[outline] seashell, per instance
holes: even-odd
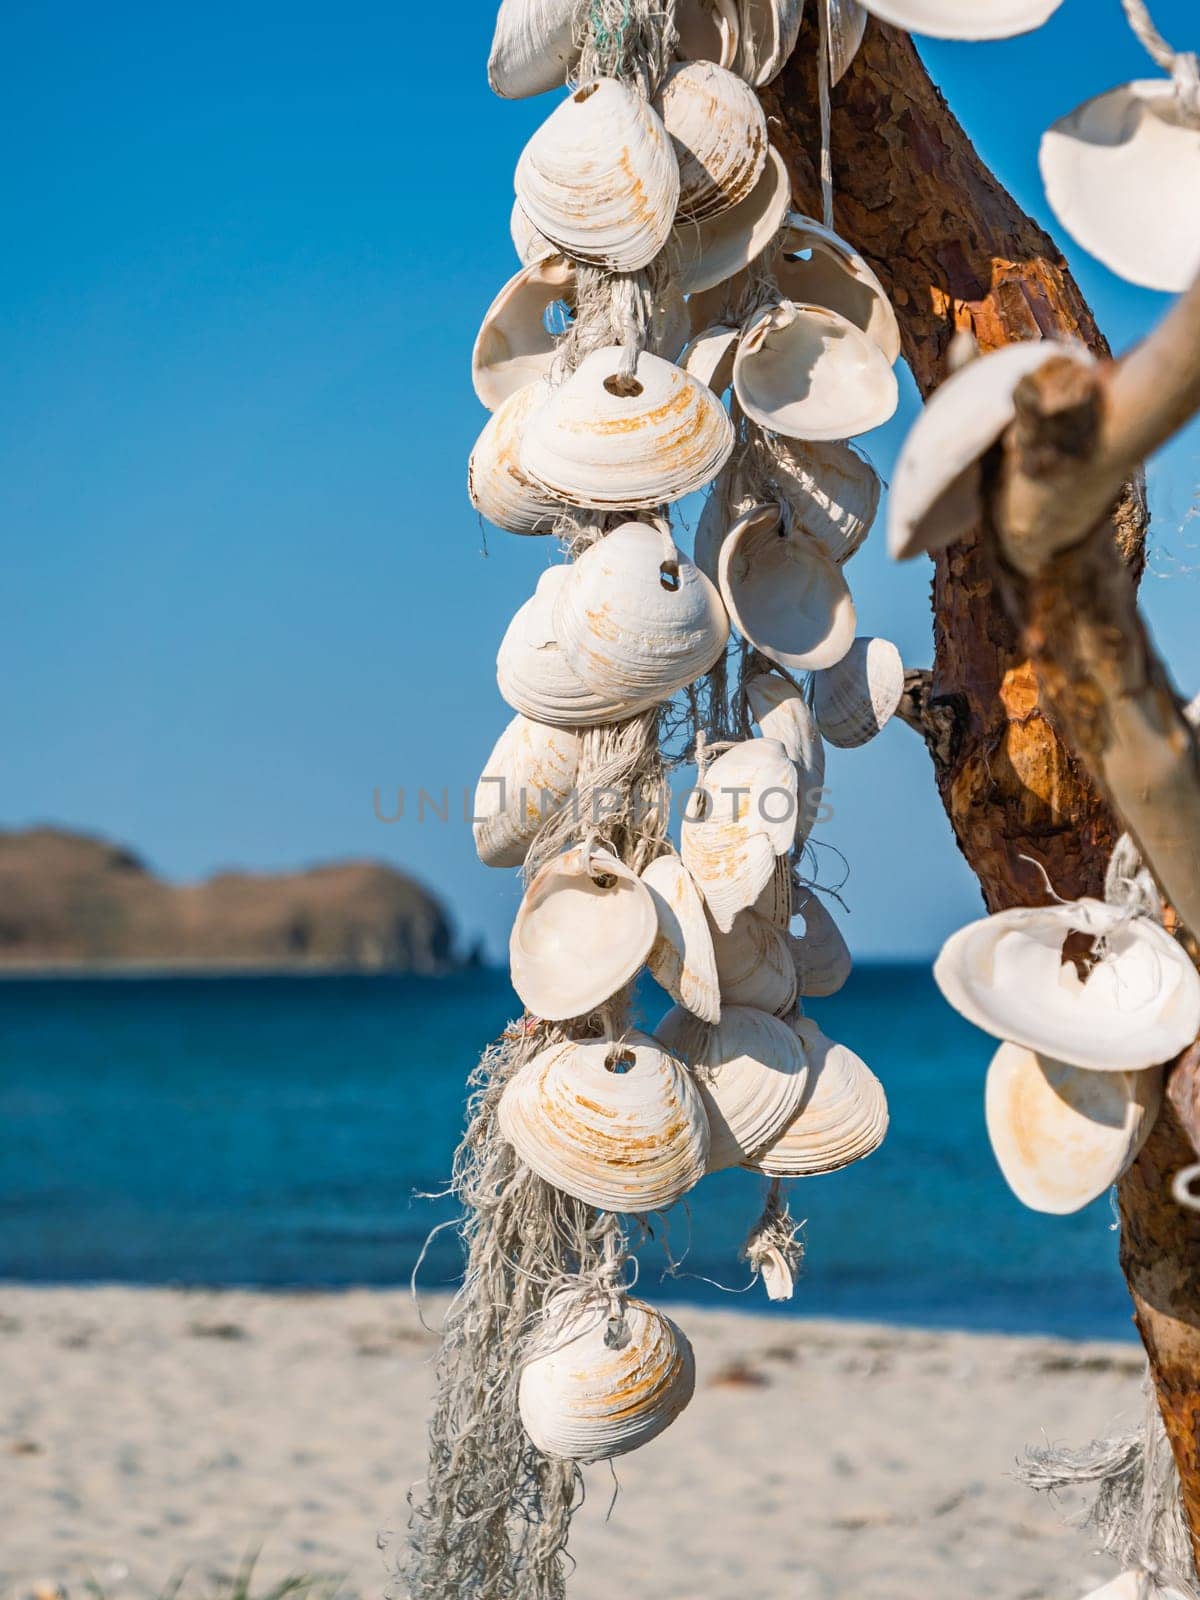
[[[733,69],[753,87],[762,87],[778,75],[795,49],[801,25],[804,0],[739,0],[740,36]]]
[[[649,342],[652,354],[677,363],[691,336],[690,312],[681,290],[674,278],[669,278],[660,287],[660,298],[654,306]]]
[[[575,372],[550,397],[528,424],[521,456],[521,468],[546,491],[574,505],[595,509],[651,509],[702,488],[719,472],[733,449],[733,430],[730,419],[711,391],[668,361],[644,352],[639,355],[634,376],[621,375],[622,351],[615,346],[588,353]]]
[[[480,861],[492,867],[513,867],[523,864],[529,847],[543,823],[565,805],[574,787],[579,757],[580,736],[572,730],[541,725],[519,715],[510,722],[493,748],[475,791],[472,816],[475,845]]]
[[[738,743],[710,765],[689,802],[681,832],[681,858],[697,884],[719,931],[730,932],[736,913],[754,904],[775,871],[775,859],[791,851],[796,823],[796,771],[779,741],[759,738]]]
[[[799,995],[806,998],[824,998],[839,992],[848,980],[853,966],[852,958],[843,936],[829,911],[811,888],[804,888],[798,893],[794,911],[805,920],[804,934],[790,937],[797,973]]]
[[[782,666],[799,671],[823,669],[841,660],[853,642],[856,620],[855,608],[842,572],[818,542],[788,525],[778,505],[762,505],[753,507],[736,522],[721,545],[718,563],[719,586],[731,620],[748,642]]]
[[[517,197],[533,225],[572,258],[616,271],[635,271],[647,265],[660,251],[670,235],[679,197],[679,169],[673,146],[656,112],[632,89],[612,78],[600,78],[579,88],[558,106],[527,143],[517,165],[515,181]]]
[[[474,346],[472,358],[472,382],[479,400],[492,411],[519,390],[548,375],[555,357],[556,337],[546,326],[546,312],[557,302],[574,299],[575,267],[561,255],[553,255],[523,268],[508,281],[488,308]]]
[[[682,1065],[645,1034],[634,1033],[622,1041],[567,1042],[553,1045],[519,1068],[505,1087],[498,1108],[499,1129],[525,1164],[552,1186],[601,1211],[640,1214],[672,1205],[705,1174],[709,1136],[706,1113],[697,1089]]]
[[[860,0],[827,0],[828,42],[831,72],[831,86],[836,86],[848,69],[858,51],[865,33],[868,14]]]
[[[819,306],[837,312],[869,336],[894,365],[901,352],[901,335],[896,315],[881,281],[858,252],[831,229],[795,211],[788,216],[783,231],[781,258],[776,269],[776,278],[783,295],[793,303]]]
[[[859,637],[839,663],[813,677],[813,710],[822,735],[837,748],[856,748],[872,740],[893,717],[904,694],[905,670],[896,645],[883,638]]]
[[[677,0],[675,19],[678,37],[677,46],[678,54],[687,61],[709,60],[725,68],[731,68],[736,58],[741,26],[736,0]]]
[[[649,864],[642,873],[642,881],[652,896],[657,916],[657,935],[646,962],[652,975],[674,1000],[705,1022],[720,1021],[721,1001],[713,939],[699,891],[678,855],[662,855]]]
[[[624,1339],[608,1340],[608,1301],[594,1298],[586,1302],[565,1294],[550,1301],[538,1340],[522,1367],[517,1390],[521,1420],[532,1443],[546,1456],[585,1464],[625,1454],[653,1440],[679,1415],[691,1399],[695,1382],[694,1356],[685,1334],[668,1318],[637,1299],[623,1301]]]
[[[824,786],[825,756],[823,744],[812,712],[800,691],[784,679],[773,674],[762,674],[748,680],[745,689],[751,712],[764,738],[779,740],[797,768],[798,774],[801,816],[805,815],[810,797],[819,793]]]
[[[738,204],[701,223],[685,223],[676,230],[679,281],[686,293],[710,290],[742,270],[761,255],[775,238],[791,205],[790,177],[780,154],[770,145],[763,171],[751,192]]]
[[[746,198],[760,177],[766,163],[767,131],[765,114],[755,93],[741,78],[708,60],[680,63],[669,72],[654,103],[674,147],[680,170],[680,188],[677,218],[683,222],[699,222],[715,216]]]
[[[515,250],[523,266],[528,266],[547,257],[559,254],[557,248],[536,229],[522,208],[519,200],[514,200],[510,218],[510,232]]]
[[[751,907],[737,914],[729,932],[714,931],[712,937],[722,1004],[749,1007],[780,1016],[790,1011],[797,999],[797,976],[787,933],[768,918]],[[765,893],[776,887],[774,873]]]
[[[569,574],[566,564],[549,568],[540,578],[533,596],[517,611],[502,640],[497,657],[497,680],[501,695],[511,707],[536,722],[569,727],[590,726],[623,720],[656,703],[654,699],[634,699],[599,695],[585,685],[573,669],[554,637],[552,617],[557,593]]]
[[[553,632],[569,665],[595,694],[613,698],[664,700],[708,671],[723,653],[729,634],[728,620],[718,592],[706,576],[674,545],[668,529],[630,520],[595,542],[567,570],[568,575],[559,588],[553,615]]]
[[[488,81],[495,94],[505,98],[526,98],[562,86],[581,54],[574,40],[575,0],[501,0],[488,65]]]
[[[717,325],[701,333],[686,346],[679,362],[688,374],[711,389],[717,395],[723,394],[732,384],[733,364],[739,335],[736,329],[723,325]]]
[[[547,381],[541,380],[517,391],[500,405],[484,427],[473,450],[468,465],[468,494],[476,510],[495,526],[517,534],[530,535],[551,533],[563,506],[532,482],[520,468],[520,448],[528,419],[550,393]]]
[[[1082,344],[1036,340],[1006,346],[971,362],[951,375],[931,396],[904,443],[891,486],[888,511],[888,548],[896,560],[943,548],[969,532],[979,518],[981,506],[980,462],[1015,418],[1014,393],[1020,381],[1054,356],[1066,356],[1090,364],[1094,359]]]
[[[1171,292],[1184,292],[1200,272],[1200,121],[1190,117],[1173,81],[1139,80],[1096,97],[1052,125],[1041,140],[1040,165],[1049,201],[1057,217],[1082,246],[1123,279],[1145,287]]]
[[[1200,977],[1179,944],[1156,923],[1086,897],[1074,903],[1009,910],[970,924],[947,940],[934,966],[934,977],[949,1003],[984,1032],[1075,1066],[1117,1072],[1141,1070],[1170,1060],[1200,1033]]]
[[[985,1102],[988,1133],[998,1165],[1008,1185],[1023,1204],[1038,1212],[1063,1215],[1082,1209],[1115,1183],[1135,1158],[1155,1122],[1161,1098],[1161,1073],[1155,1071],[1097,1072],[1068,1065],[1016,1044],[1002,1043],[988,1070]]]
[[[780,855],[776,860],[774,872],[753,906],[754,913],[785,932],[790,926],[793,913],[793,896],[792,863],[790,855]]]
[[[583,1016],[605,1002],[635,976],[645,962],[657,935],[657,918],[653,899],[639,878],[609,851],[598,847],[589,854],[578,845],[542,867],[527,888],[510,937],[511,978],[517,994],[531,1014],[553,1022]]]
[[[724,1006],[720,1024],[707,1027],[678,1006],[668,1013],[655,1032],[660,1043],[690,1064],[710,1121],[709,1172],[747,1163],[780,1136],[795,1115],[803,1099],[808,1073],[803,1047],[795,1033],[777,1018],[748,1007]]]
[[[791,1023],[803,1046],[809,1069],[804,1096],[797,1114],[778,1139],[746,1165],[771,1177],[796,1178],[834,1172],[871,1155],[882,1144],[890,1121],[884,1086],[855,1053],[825,1036],[814,1022],[801,1016]]]
[[[873,340],[837,312],[818,306],[782,301],[755,316],[743,330],[734,363],[734,389],[744,413],[766,429],[789,437],[813,440],[843,440],[882,425],[893,415],[898,404],[898,385],[887,357]]]
[[[959,0],[862,0],[866,10],[881,20],[901,28],[933,37],[966,40],[979,40],[1003,38],[1031,31],[1041,26],[1056,10],[1063,0],[971,0],[968,5]]]
[[[776,443],[772,479],[798,527],[818,541],[838,564],[844,563],[862,546],[876,517],[881,491],[880,479],[870,464],[848,444],[837,442],[807,442],[778,439]]]

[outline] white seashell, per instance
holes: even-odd
[[[676,231],[679,280],[686,293],[706,291],[729,279],[759,257],[776,236],[791,205],[790,177],[780,154],[770,145],[763,171],[751,192],[738,204],[702,223],[683,223]]]
[[[767,130],[765,114],[755,92],[739,77],[710,61],[685,62],[671,69],[653,103],[673,144],[680,168],[679,221],[699,222],[717,215],[746,198],[762,174],[766,162]]]
[[[1200,1030],[1200,977],[1179,944],[1160,925],[1087,897],[1071,904],[1008,910],[968,925],[948,939],[935,963],[934,977],[948,1002],[983,1031],[1067,1063],[1099,1071],[1134,1071],[1165,1063],[1193,1041]],[[1076,959],[1091,966],[1086,981],[1081,978]],[[1086,941],[1100,941],[1087,952]]]
[[[557,302],[574,299],[575,267],[561,255],[554,255],[523,268],[506,283],[488,309],[475,342],[472,359],[472,382],[479,400],[492,411],[519,390],[548,375],[555,357],[556,337],[546,326],[546,312]]]
[[[1115,1183],[1135,1158],[1155,1122],[1161,1098],[1161,1073],[1156,1071],[1098,1072],[1071,1066],[1017,1045],[1002,1043],[988,1070],[985,1102],[988,1133],[1000,1171],[1019,1200],[1033,1211],[1061,1215],[1080,1210]]]
[[[739,335],[736,329],[723,325],[717,325],[704,331],[685,347],[679,363],[687,373],[719,395],[723,394],[732,384],[733,364]]]
[[[639,355],[635,374],[627,378],[620,373],[623,352],[615,346],[592,351],[531,419],[526,429],[521,468],[546,491],[578,506],[596,509],[651,509],[704,487],[721,469],[734,447],[730,418],[711,391],[668,361],[644,352]]]
[[[769,1300],[779,1302],[791,1300],[794,1294],[795,1280],[791,1266],[784,1252],[776,1247],[767,1247],[760,1254],[757,1261],[757,1267]]]
[[[875,637],[857,638],[847,654],[832,667],[815,675],[813,685],[813,708],[822,736],[837,748],[856,748],[872,740],[893,717],[903,697],[905,674],[899,651],[889,640]]]
[[[694,538],[693,561],[714,584],[719,584],[719,553],[727,531],[727,524],[720,484],[716,484],[706,499]]]
[[[1003,39],[1041,27],[1056,10],[1063,0],[966,0],[868,0],[861,0],[867,10],[881,20],[904,29],[934,37],[967,40]]]
[[[824,998],[841,991],[851,974],[853,963],[848,947],[833,917],[812,889],[806,887],[798,893],[794,910],[805,922],[803,935],[791,937],[792,954],[796,965],[799,995],[806,998]]]
[[[1168,292],[1186,291],[1200,271],[1200,122],[1190,119],[1172,80],[1139,80],[1096,97],[1050,127],[1041,143],[1040,164],[1048,198],[1057,217],[1084,248],[1128,282]]]
[[[559,254],[557,248],[536,229],[521,206],[519,200],[514,200],[510,218],[510,232],[515,250],[523,266],[529,266],[540,260]]]
[[[555,599],[570,570],[566,565],[557,565],[544,572],[532,597],[517,611],[502,640],[497,657],[497,681],[501,694],[508,704],[535,722],[567,727],[590,726],[623,720],[656,703],[654,699],[599,695],[585,685],[566,659],[554,636],[552,621]]]
[[[778,1139],[746,1165],[771,1177],[798,1178],[833,1172],[871,1155],[882,1144],[890,1121],[884,1086],[856,1054],[825,1036],[814,1022],[800,1016],[791,1025],[803,1044],[809,1071],[804,1096],[797,1114]]]
[[[822,669],[833,665],[845,655],[853,641],[857,615],[842,571],[816,540],[788,526],[777,505],[754,506],[734,525],[721,545],[718,564],[719,587],[732,621],[746,640],[781,666],[800,671]]]
[[[734,364],[734,389],[745,414],[772,432],[809,440],[844,440],[881,425],[893,415],[898,403],[898,384],[888,359],[876,343],[839,313],[818,306],[782,301],[753,317],[743,330]]]
[[[792,514],[795,524],[821,544],[839,565],[849,559],[863,544],[874,522],[882,488],[877,472],[850,445],[838,442],[806,442],[779,439],[776,446],[772,480]]]
[[[738,912],[755,904],[775,870],[776,857],[787,854],[792,846],[796,823],[796,772],[780,742],[768,739],[743,741],[714,760],[690,800],[681,831],[681,854],[719,930],[728,933]]]
[[[803,1048],[796,1034],[776,1017],[749,1007],[725,1006],[718,1026],[706,1026],[678,1006],[668,1013],[655,1032],[660,1042],[691,1065],[710,1124],[708,1171],[717,1171],[747,1162],[778,1138],[799,1110],[809,1073]]]
[[[652,896],[657,916],[657,935],[646,962],[652,975],[674,1000],[706,1023],[720,1021],[721,1002],[713,940],[700,892],[678,856],[665,854],[652,861],[642,872],[642,880]]]
[[[737,914],[729,931],[714,930],[712,937],[722,1004],[749,1007],[780,1016],[790,1011],[797,999],[797,977],[788,934],[774,922],[752,907]],[[764,894],[775,887],[775,875]]]
[[[713,61],[725,68],[731,68],[736,58],[741,26],[736,0],[677,0],[675,18],[678,36],[677,49],[680,56],[688,61],[705,60]]]
[[[510,937],[511,976],[514,990],[531,1013],[546,1020],[560,1021],[586,1015],[618,992],[643,966],[657,935],[657,918],[653,899],[638,877],[609,851],[596,847],[589,857],[581,845],[542,866],[527,889]]]
[[[475,509],[493,525],[519,535],[551,533],[563,505],[533,483],[520,468],[521,444],[529,417],[543,404],[549,393],[549,384],[544,379],[517,391],[497,408],[478,438],[468,463],[468,494]]]
[[[614,698],[664,700],[708,671],[724,651],[730,628],[721,598],[709,579],[674,545],[668,530],[633,521],[622,524],[594,543],[567,570],[568,575],[559,588],[553,616],[553,633],[572,670],[597,694]]]
[[[831,85],[836,86],[850,66],[862,42],[869,14],[859,0],[828,0],[828,42],[831,71]]]
[[[740,38],[733,69],[751,85],[762,88],[779,74],[796,46],[802,20],[804,0],[739,0]]]
[[[578,764],[580,739],[575,731],[541,725],[519,715],[510,722],[493,749],[475,791],[472,816],[475,845],[480,861],[492,867],[513,867],[523,864],[529,846],[544,822],[564,806],[574,787]]]
[[[495,94],[505,98],[526,98],[562,86],[580,56],[574,38],[575,0],[501,0],[488,66],[488,81]]]
[[[868,335],[894,365],[901,352],[901,335],[896,315],[882,283],[861,255],[831,229],[795,211],[787,217],[782,238],[782,256],[776,268],[776,278],[783,295],[793,303],[820,306],[837,312]]]
[[[805,815],[810,798],[822,790],[825,777],[825,756],[823,744],[812,712],[800,691],[781,677],[772,674],[755,676],[746,683],[746,693],[751,712],[764,738],[779,740],[797,768],[798,774],[801,816]]]
[[[1057,355],[1091,364],[1094,359],[1082,344],[1036,340],[1009,345],[973,361],[953,373],[931,396],[904,442],[889,494],[887,547],[896,560],[944,548],[970,531],[979,518],[981,508],[980,463],[1015,418],[1014,393],[1021,380]]]
[[[518,199],[533,225],[572,258],[618,271],[634,271],[647,265],[660,251],[670,235],[679,197],[679,168],[672,144],[657,114],[637,92],[616,80],[601,78],[579,88],[558,106],[527,143],[518,163],[515,180]]]
[[[522,1367],[517,1391],[521,1420],[531,1441],[546,1457],[589,1463],[628,1453],[655,1438],[678,1416],[691,1399],[695,1382],[694,1358],[686,1336],[671,1320],[639,1300],[627,1299],[623,1306],[624,1339],[607,1342],[608,1302],[562,1296],[550,1301],[540,1336]]]
[[[754,912],[781,930],[787,932],[792,919],[794,892],[792,874],[792,863],[790,855],[780,855],[776,860],[774,872],[753,906]]]
[[[635,1214],[669,1207],[697,1182],[705,1173],[709,1140],[707,1116],[698,1091],[683,1066],[646,1035],[634,1033],[622,1041],[567,1042],[553,1045],[522,1066],[506,1084],[497,1109],[500,1131],[526,1165],[552,1186],[599,1210]]]

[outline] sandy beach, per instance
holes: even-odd
[[[1112,1570],[1058,1509],[1012,1481],[1013,1458],[1040,1437],[1078,1443],[1139,1412],[1139,1347],[922,1332],[859,1324],[795,1321],[683,1308],[676,1313],[696,1346],[699,1387],[690,1409],[659,1441],[619,1463],[620,1496],[608,1516],[614,1481],[606,1465],[588,1470],[589,1499],[575,1522],[573,1600],[623,1595],[636,1600],[945,1600],[1075,1600]],[[421,1473],[434,1341],[404,1292],[304,1295],[160,1290],[7,1288],[0,1291],[0,1596],[80,1592],[91,1577],[111,1600],[155,1594],[186,1568],[185,1594],[201,1594],[260,1545],[259,1580],[304,1572],[342,1578],[344,1595],[380,1595],[389,1575],[379,1537],[402,1537],[405,1491]]]

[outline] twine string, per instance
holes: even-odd
[[[821,142],[820,161],[820,177],[822,197],[822,219],[825,227],[832,229],[834,225],[832,164],[831,155],[831,81],[829,0],[819,0],[820,39],[818,57],[818,82]]]
[[[1153,21],[1145,0],[1122,0],[1123,9],[1129,26],[1145,50],[1160,68],[1172,76],[1180,102],[1190,119],[1200,122],[1200,63],[1195,52],[1177,52],[1164,38]]]

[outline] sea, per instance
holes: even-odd
[[[458,1214],[446,1189],[463,1123],[467,1078],[484,1044],[521,1011],[503,972],[473,968],[438,977],[384,976],[28,978],[0,982],[0,1280],[27,1283],[109,1283],[323,1290],[352,1285],[408,1286],[429,1233]],[[994,1045],[944,1005],[925,965],[862,965],[839,995],[807,1007],[825,1031],[862,1055],[885,1083],[893,1120],[881,1151],[844,1172],[794,1183],[790,1202],[807,1242],[804,1272],[789,1306],[771,1307],[737,1255],[763,1200],[763,1180],[742,1170],[707,1177],[639,1249],[639,1292],[659,1302],[680,1300],[783,1316],[842,1317],[930,1327],[1131,1339],[1130,1306],[1118,1269],[1114,1208],[1109,1196],[1070,1218],[1029,1213],[1007,1190],[990,1154],[983,1118],[983,1078]],[[462,1261],[453,1227],[435,1233],[420,1265],[419,1288],[433,1293],[453,1287]],[[638,998],[640,1025],[651,1027],[669,1003],[649,982]]]

